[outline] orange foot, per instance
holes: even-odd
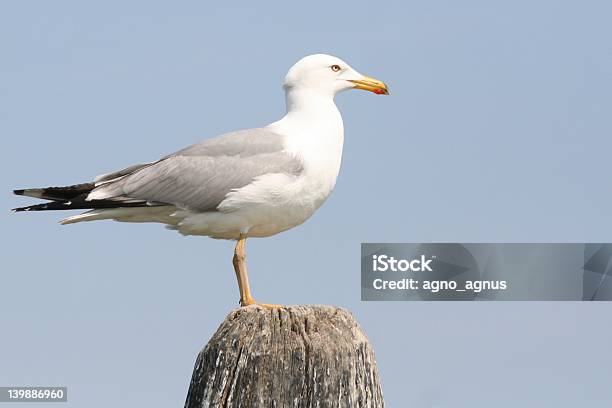
[[[240,301],[241,307],[251,306],[249,305],[255,305],[268,309],[272,310],[276,310],[284,307],[283,305],[277,304],[271,304],[263,303],[253,300],[255,299],[250,298],[245,301]]]

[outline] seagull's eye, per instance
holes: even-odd
[[[330,67],[332,71],[337,72],[341,70],[341,67],[338,65],[335,64]]]

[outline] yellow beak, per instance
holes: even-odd
[[[355,84],[355,88],[369,91],[378,94],[388,95],[389,91],[387,85],[383,82],[379,80],[369,77],[365,76],[359,80],[348,80]]]

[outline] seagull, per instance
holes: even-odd
[[[286,103],[286,114],[279,120],[263,127],[236,131],[205,140],[149,163],[135,165],[94,178],[92,182],[60,187],[33,188],[14,190],[14,194],[48,200],[48,202],[12,209],[17,212],[28,211],[85,209],[90,211],[60,220],[63,225],[96,220],[112,220],[124,222],[157,222],[186,235],[198,235],[237,241],[233,257],[233,264],[238,283],[241,307],[256,304],[269,308],[282,306],[256,302],[251,294],[246,263],[245,243],[248,237],[268,237],[302,224],[323,204],[333,190],[340,169],[344,135],[343,120],[334,100],[336,93],[350,89],[359,89],[385,95],[389,93],[386,83],[361,74],[339,58],[324,54],[314,54],[303,58],[290,68],[283,81]]]

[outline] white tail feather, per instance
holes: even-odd
[[[133,222],[157,222],[174,225],[181,220],[170,216],[177,210],[172,206],[157,206],[155,207],[131,207],[104,209],[96,209],[74,216],[66,218],[60,221],[60,224],[65,225],[88,221],[111,219],[116,221]]]
[[[96,209],[77,215],[65,218],[60,221],[60,224],[65,225],[72,224],[80,222],[97,220],[106,219],[112,218],[106,212],[110,210]]]

